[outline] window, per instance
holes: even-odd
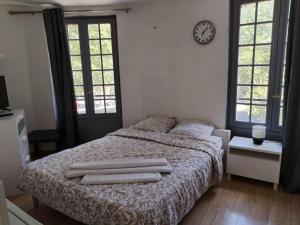
[[[284,0],[233,0],[231,6],[232,10],[231,27],[231,51],[229,75],[229,94],[227,126],[231,129],[234,135],[250,135],[252,125],[257,124],[266,124],[269,138],[279,139],[281,134],[282,118],[282,108],[283,104],[282,91],[284,87],[284,49],[286,44],[287,10],[288,6]]]
[[[89,17],[83,17],[79,18],[66,18],[67,35],[69,44],[70,54],[73,76],[74,90],[76,98],[77,112],[81,117],[101,116],[119,114],[121,109],[118,60],[116,29],[116,24],[115,17],[103,17],[99,18]]]

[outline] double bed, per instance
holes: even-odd
[[[210,187],[219,183],[222,178],[223,167],[222,158],[231,134],[225,130],[215,130],[212,136],[199,139],[193,139],[180,135],[165,133],[144,131],[130,128],[119,130],[102,138],[30,163],[28,167],[22,171],[18,185],[20,189],[30,194],[45,204],[77,220],[87,224],[100,225],[177,225],[180,221],[189,211],[195,203]],[[173,172],[162,176],[161,181],[150,183],[95,185],[82,185],[79,178],[71,179],[66,179],[64,173],[72,163],[111,159],[120,159],[142,158],[166,158],[173,167]]]

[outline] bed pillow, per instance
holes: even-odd
[[[203,138],[205,136],[211,136],[214,129],[214,126],[211,124],[207,122],[196,120],[182,120],[171,130],[169,132],[170,134],[174,134],[179,135],[188,136],[192,138],[199,139]]]
[[[172,129],[176,124],[177,122],[176,118],[164,115],[156,114],[149,116],[145,119],[136,124],[131,127],[132,128],[145,131],[156,132],[161,132],[166,133]]]

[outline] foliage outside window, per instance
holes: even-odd
[[[278,31],[286,29],[286,16],[283,12],[286,6],[283,0],[268,0],[264,1],[256,0],[249,1],[239,0],[232,0],[232,7],[231,42],[230,75],[228,113],[228,127],[232,130],[234,135],[250,135],[252,125],[257,124],[267,125],[269,137],[274,136],[277,140],[280,136],[282,121],[282,97],[281,97],[283,85],[282,84],[284,67],[282,66],[284,63],[277,64],[284,61],[283,50],[284,44],[284,39]]]
[[[95,19],[76,18],[72,19],[67,19],[66,28],[67,26],[67,34],[69,45],[71,63],[73,75],[74,90],[76,98],[77,111],[79,115],[87,115],[85,114],[96,115],[113,114],[118,113],[117,105],[120,101],[119,95],[116,92],[116,71],[118,71],[115,64],[116,60],[116,39],[113,34],[113,23],[108,19]]]

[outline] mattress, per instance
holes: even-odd
[[[114,132],[103,138],[60,152],[30,163],[26,169],[22,170],[18,185],[20,189],[29,193],[45,204],[77,220],[87,224],[99,225],[177,225],[193,206],[196,201],[212,186],[218,184],[222,177],[222,161],[221,138],[209,136],[200,140],[192,139],[179,135],[140,131],[128,128]],[[166,158],[173,167],[173,172],[162,176],[161,181],[152,183],[121,184],[105,185],[80,185],[80,178],[66,179],[64,174],[70,165],[77,162],[85,162],[99,160],[108,160],[122,158]]]

